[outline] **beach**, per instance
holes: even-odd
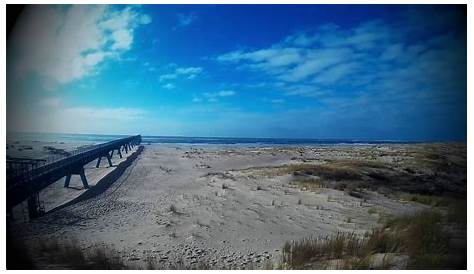
[[[32,246],[38,243],[52,241],[63,243],[74,241],[85,251],[104,246],[117,251],[122,260],[133,268],[144,268],[151,259],[161,268],[173,268],[179,265],[190,267],[205,263],[208,268],[262,268],[271,263],[278,264],[284,243],[310,236],[322,237],[341,232],[354,233],[362,236],[380,225],[381,217],[413,214],[430,206],[404,199],[399,193],[417,193],[462,196],[466,194],[465,173],[447,170],[441,177],[438,163],[440,159],[433,156],[442,154],[443,160],[451,162],[450,167],[462,170],[465,166],[465,144],[410,144],[331,146],[252,147],[201,145],[145,144],[143,150],[118,179],[95,196],[68,205],[29,222],[11,224],[16,236]],[[54,200],[66,200],[69,189],[63,189],[61,180],[39,195],[48,204],[58,204]],[[91,167],[88,175],[92,185],[108,172],[106,167],[99,168]],[[304,168],[321,165],[331,171],[344,170],[342,174],[320,170],[320,175],[305,172]],[[437,179],[425,180],[434,172],[438,172]],[[45,263],[42,268],[55,267]],[[419,178],[418,183],[412,183],[413,178]],[[397,267],[403,268],[403,259]],[[396,185],[392,178],[399,180]]]

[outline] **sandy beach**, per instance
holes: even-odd
[[[420,203],[408,201],[397,194],[406,192],[463,196],[466,192],[465,174],[445,169],[442,177],[437,169],[440,159],[433,156],[442,153],[443,159],[452,163],[450,168],[465,169],[465,144],[434,144],[295,147],[252,147],[173,145],[144,145],[143,150],[116,181],[94,197],[74,203],[27,223],[12,223],[14,234],[29,244],[47,241],[67,242],[73,239],[84,251],[103,246],[116,250],[126,264],[134,268],[144,268],[151,258],[162,268],[172,268],[181,265],[189,267],[204,263],[210,268],[263,268],[270,262],[277,265],[285,242],[311,236],[323,237],[339,232],[354,233],[361,236],[380,225],[380,218],[410,214],[430,207]],[[75,190],[62,188],[62,180],[49,187],[41,197],[51,210],[60,201],[67,200]],[[332,178],[322,170],[320,175],[300,173],[297,168],[309,165],[329,167],[340,166],[344,171],[342,178]],[[108,172],[106,168],[90,167],[87,174],[92,185]],[[436,179],[425,179],[437,172]],[[45,263],[44,268],[56,268]],[[417,184],[412,183],[413,178],[418,178]],[[397,267],[403,268],[403,261]],[[355,187],[356,183],[364,183]]]
[[[435,270],[467,270],[467,206],[468,81],[468,1],[446,4],[430,1],[420,6],[405,0],[403,4],[328,4],[306,1],[302,4],[243,5],[238,3],[175,5],[171,3],[111,4],[29,4],[7,5],[4,110],[5,148],[5,265],[8,270]]]

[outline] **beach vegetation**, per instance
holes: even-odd
[[[377,210],[376,209],[372,207],[373,208],[369,208],[368,211],[369,214],[376,214],[377,212]]]
[[[343,269],[384,269],[389,268],[426,269],[466,269],[466,250],[458,247],[453,248],[449,245],[452,235],[444,230],[447,221],[438,210],[425,210],[412,215],[403,216],[390,219],[383,225],[362,236],[352,233],[339,232],[325,237],[309,237],[285,243],[280,267],[288,269],[326,269],[330,268]],[[393,260],[384,257],[382,262],[375,260],[377,254],[393,254],[406,260],[398,261],[397,265],[393,265]]]
[[[56,240],[42,240],[35,244],[34,248],[25,249],[20,253],[14,256],[28,260],[29,263],[25,265],[12,265],[7,263],[7,269],[41,269],[43,264],[50,265],[54,265],[56,269],[72,269],[83,270],[96,269],[107,270],[116,269],[114,270],[128,269],[121,256],[115,249],[106,247],[107,246],[93,247],[88,250],[81,248],[76,240],[73,239],[60,242]],[[25,244],[20,241],[15,241],[14,246],[21,246]]]
[[[171,204],[169,210],[171,213],[176,213],[174,214],[178,213],[177,207],[173,204]]]

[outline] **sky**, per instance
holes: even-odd
[[[16,23],[7,43],[7,131],[112,134],[133,134],[173,136],[248,137],[391,140],[467,140],[467,79],[466,16],[465,5],[136,5],[129,6],[121,5],[39,5],[26,8]]]

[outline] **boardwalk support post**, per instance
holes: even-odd
[[[34,219],[43,215],[44,213],[44,208],[41,207],[39,197],[39,192],[36,192],[28,198],[27,202],[28,206],[28,214],[30,219]]]
[[[85,176],[84,168],[82,167],[74,169],[71,172],[66,175],[66,177],[64,187],[67,188],[69,187],[71,176],[75,174],[78,175],[80,175],[81,179],[82,182],[85,189],[88,189],[89,187],[87,180]]]
[[[98,157],[98,162],[97,160],[96,168],[99,168],[102,157],[106,157],[108,161],[110,167],[112,167],[113,166],[111,160],[111,156],[108,152]]]

